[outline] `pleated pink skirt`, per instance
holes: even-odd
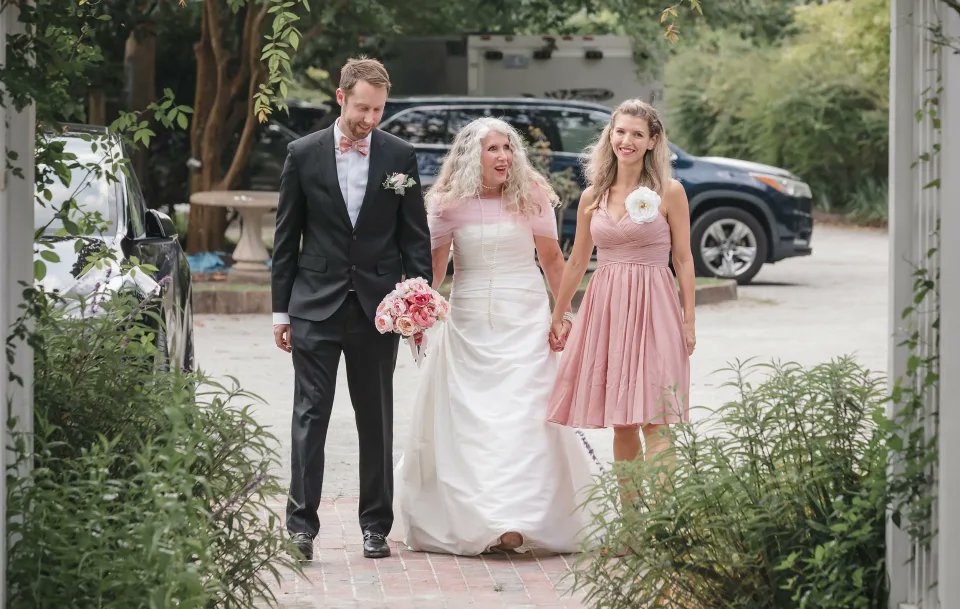
[[[591,278],[561,359],[557,379],[549,401],[548,421],[577,428],[597,428],[674,423],[689,420],[689,358],[686,351],[678,296],[672,274],[668,267],[625,262],[611,262],[598,267]]]

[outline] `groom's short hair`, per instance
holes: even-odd
[[[388,72],[380,61],[361,56],[357,58],[350,58],[344,65],[341,70],[339,87],[347,96],[359,81],[365,81],[372,85],[379,87],[385,87],[389,93],[391,85]]]

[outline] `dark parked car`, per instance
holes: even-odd
[[[809,186],[787,170],[733,159],[694,156],[671,144],[675,177],[683,184],[690,202],[692,247],[698,276],[733,278],[747,284],[764,264],[811,253],[812,219],[812,196]],[[610,118],[611,108],[590,102],[527,98],[482,98],[442,96],[389,99],[380,128],[417,145],[419,169],[424,187],[430,187],[455,133],[467,123],[481,116],[501,117],[528,137],[535,128],[549,141],[551,148],[551,172],[570,168],[581,187],[585,184],[581,169],[583,151],[597,136]],[[276,122],[264,130],[249,176],[249,187],[277,190],[286,144],[298,135],[295,129]],[[321,117],[328,109],[299,104],[290,114],[301,125],[312,116],[314,125],[323,126],[333,121],[333,116]],[[568,206],[561,225],[561,244],[569,248],[576,230],[576,205]]]
[[[46,275],[38,282],[47,291],[56,291],[65,296],[88,297],[100,288],[130,289],[141,298],[157,293],[158,312],[165,325],[157,331],[158,364],[164,367],[171,365],[192,369],[194,361],[193,322],[191,303],[192,290],[190,270],[178,240],[174,223],[168,216],[156,210],[147,208],[135,172],[109,169],[99,174],[85,167],[73,168],[69,187],[58,181],[50,186],[53,196],[49,206],[36,205],[34,226],[45,229],[41,237],[59,257],[59,262],[46,262]],[[53,215],[72,194],[81,210],[92,213],[99,212],[105,223],[97,238],[103,246],[114,251],[117,260],[123,262],[135,257],[142,263],[157,267],[157,272],[121,277],[114,264],[103,268],[92,267],[85,272],[87,249],[75,250],[76,238],[58,234],[63,224]],[[104,128],[71,124],[55,137],[64,143],[64,151],[76,155],[77,162],[86,166],[94,164],[109,168],[109,159],[120,159],[125,153],[120,140],[108,136]],[[97,150],[92,149],[92,138],[96,138]],[[116,176],[115,180],[109,179],[107,172]]]

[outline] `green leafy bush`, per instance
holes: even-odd
[[[148,299],[144,304],[122,293],[86,306],[82,317],[44,294],[33,294],[28,320],[14,332],[28,335],[35,349],[35,434],[17,437],[19,461],[8,470],[7,525],[11,541],[7,569],[7,606],[13,608],[95,607],[130,608],[252,607],[256,601],[273,599],[269,586],[284,568],[297,568],[285,554],[286,542],[278,519],[267,506],[267,499],[284,494],[270,470],[276,464],[275,439],[249,415],[255,398],[234,386],[223,386],[202,375],[156,369],[155,328]],[[27,461],[33,466],[24,477],[12,473]]]
[[[590,499],[600,508],[592,532],[601,545],[582,554],[575,584],[586,590],[590,607],[615,609],[665,606],[677,609],[735,608],[740,609],[880,609],[886,606],[884,559],[886,488],[886,450],[875,420],[882,416],[882,380],[846,357],[806,369],[794,363],[733,368],[737,397],[699,424],[677,426],[674,451],[662,461],[626,463],[601,478]],[[754,386],[749,375],[759,369],[768,371],[770,376]],[[622,510],[620,494],[636,499]]]
[[[887,180],[889,15],[887,0],[855,0],[797,7],[794,11],[794,32],[778,41],[749,40],[729,31],[705,32],[670,60],[665,73],[670,136],[693,153],[735,157],[786,167],[810,183],[820,207],[843,212],[860,209],[854,216],[862,219],[863,197],[872,194]],[[879,213],[886,217],[885,206],[871,204],[866,218],[873,220]]]

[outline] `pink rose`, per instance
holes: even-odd
[[[436,315],[438,319],[442,321],[447,319],[449,312],[449,304],[446,300],[441,297],[437,300],[436,305]]]
[[[396,319],[394,323],[394,330],[406,338],[416,333],[417,329],[414,323],[410,317],[406,315],[402,315]]]
[[[382,334],[392,332],[394,328],[393,318],[388,314],[378,314],[375,319],[375,325],[377,330]]]
[[[435,318],[428,309],[421,307],[417,307],[411,310],[411,318],[414,323],[422,329],[428,329],[434,324]]]
[[[432,296],[427,293],[416,293],[410,298],[414,303],[419,306],[426,306],[430,304],[433,300]]]
[[[417,279],[411,280],[411,288],[414,293],[419,294],[425,294],[429,295],[432,291],[430,287],[425,280],[419,278]]]
[[[395,316],[399,316],[407,313],[408,309],[406,304],[403,299],[397,298],[390,303],[390,307],[391,311]]]

